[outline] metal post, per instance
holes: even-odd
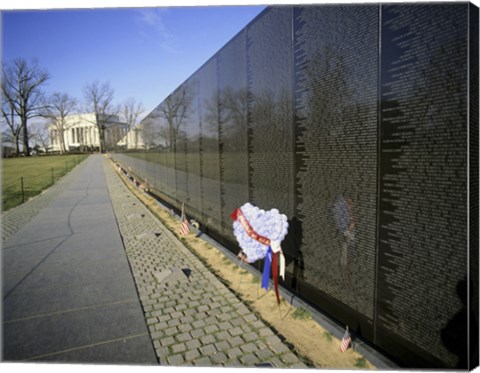
[[[51,174],[52,186],[54,183],[54,169],[52,166],[51,170]]]
[[[65,161],[65,174],[67,174],[68,170],[68,161]]]
[[[24,185],[23,176],[21,176],[21,186],[22,200],[22,204],[25,200],[24,189]]]

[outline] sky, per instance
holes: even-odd
[[[65,92],[83,102],[82,88],[92,81],[109,82],[115,93],[115,102],[119,104],[130,96],[142,102],[145,109],[141,117],[145,116],[151,111],[266,7],[262,5],[245,5],[253,2],[226,0],[222,1],[150,0],[16,0],[7,8],[3,5],[1,25],[2,55],[3,63],[19,57],[27,59],[38,58],[39,62],[52,76],[44,88],[47,95],[56,92]],[[267,1],[261,3],[288,4],[302,1]],[[324,0],[320,3],[355,2],[338,0],[328,1]],[[224,7],[218,4],[238,4]],[[372,2],[372,0],[361,0],[356,2]],[[320,1],[303,1],[309,3],[317,3]],[[473,1],[478,6],[480,0]]]
[[[194,7],[184,7],[92,9],[4,10],[2,20],[2,58],[4,63],[19,57],[27,59],[38,58],[39,64],[49,72],[51,77],[44,89],[48,95],[54,92],[65,92],[83,102],[82,88],[92,81],[109,82],[115,93],[115,101],[119,103],[131,96],[142,102],[145,110],[142,116],[146,115],[264,9],[264,6],[212,6]]]

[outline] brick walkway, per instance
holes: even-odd
[[[239,366],[250,367],[260,365],[284,367],[306,368],[305,364],[260,320],[226,287],[166,228],[134,197],[115,172],[110,163],[104,162],[104,168],[111,199],[117,220],[155,350],[161,364],[169,365],[224,366]]]

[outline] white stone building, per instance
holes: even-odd
[[[100,148],[100,135],[95,113],[72,115],[66,117],[62,126],[59,121],[50,125],[49,128],[51,151],[61,151],[61,141],[62,131],[65,144],[65,151],[98,151]],[[127,125],[119,120],[118,115],[111,115],[105,123],[105,149],[112,149],[127,133]]]
[[[143,128],[142,123],[138,125],[133,127],[121,138],[121,140],[116,144],[123,149],[130,150],[140,150],[145,149],[145,144],[144,139]]]

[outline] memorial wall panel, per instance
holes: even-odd
[[[294,180],[293,157],[294,142],[292,121],[293,117],[292,90],[292,40],[291,17],[292,9],[288,7],[275,7],[259,16],[247,29],[248,114],[249,150],[249,188],[250,202],[265,210],[276,208],[290,219],[294,214],[294,197],[293,184]]]
[[[140,178],[146,182],[150,183],[154,183],[155,181],[156,175],[158,172],[158,168],[159,164],[158,162],[159,154],[158,152],[154,152],[148,153],[144,152],[145,164],[145,176]]]
[[[209,228],[221,234],[221,200],[220,177],[219,133],[218,117],[219,113],[218,102],[217,61],[217,56],[213,56],[197,73],[198,77],[199,90],[198,93],[201,135],[200,146],[201,190],[201,196],[204,216],[203,223]]]
[[[148,135],[148,139],[144,140],[147,146],[143,151],[146,162],[146,171],[147,175],[145,179],[151,185],[156,187],[160,191],[164,191],[165,195],[171,195],[173,191],[168,189],[164,181],[165,179],[165,171],[164,162],[162,162],[162,156],[164,159],[164,154],[159,151],[163,149],[164,141],[160,136],[161,130],[160,132],[161,120],[158,110],[154,110],[149,116],[148,119],[143,121],[143,126],[147,128]]]
[[[174,172],[176,195],[177,202],[180,204],[188,202],[188,178],[186,170],[186,133],[185,128],[189,113],[189,93],[188,86],[184,83],[173,92],[166,100],[163,108],[164,112],[164,116],[168,125],[170,138],[173,162],[167,166]]]
[[[464,4],[436,5],[382,5],[381,84],[381,101],[380,188],[377,299],[377,327],[376,344],[392,347],[397,341],[406,349],[404,357],[417,355],[431,360],[431,364],[446,364],[452,367],[465,367],[467,347],[467,320],[461,316],[466,313],[467,263],[467,68],[468,5]]]
[[[297,147],[297,180],[296,191],[299,203],[297,209],[302,228],[302,243],[301,250],[305,263],[303,276],[305,281],[372,320],[374,300],[375,266],[377,163],[378,11],[378,6],[334,6],[308,7],[294,8],[295,88]]]
[[[127,168],[127,172],[133,170],[135,174],[142,178],[146,176],[145,167],[146,167],[145,158],[145,153],[138,153],[134,154],[125,155],[121,154],[116,158]]]
[[[199,200],[198,193],[195,192],[195,186],[200,187],[199,178],[195,179],[194,173],[195,165],[199,172],[198,156],[194,160],[192,153],[198,154],[199,149],[198,145],[199,129],[199,124],[197,102],[195,95],[196,91],[195,80],[190,79],[185,82],[166,100],[164,109],[167,122],[170,130],[169,132],[174,151],[174,163],[173,167],[175,171],[176,195],[177,202],[180,207],[184,203],[186,211],[190,210],[199,205]],[[192,170],[188,167],[193,166]]]
[[[218,53],[218,81],[219,103],[219,146],[221,166],[221,194],[222,234],[234,242],[235,238],[232,229],[232,221],[229,216],[236,208],[249,201],[248,184],[248,149],[247,126],[247,88],[246,39],[246,31],[244,29]]]
[[[166,101],[164,101],[155,109],[148,121],[144,122],[144,139],[148,156],[151,157],[155,152],[159,152],[155,157],[159,163],[159,170],[156,175],[155,180],[155,185],[157,189],[167,196],[170,204],[175,204],[176,198],[176,192],[175,171],[173,166],[174,162],[173,143],[171,137]]]
[[[194,76],[184,83],[186,90],[186,111],[184,123],[185,139],[185,152],[186,156],[184,173],[185,172],[187,180],[186,191],[187,189],[187,198],[185,202],[188,206],[186,213],[190,216],[194,215],[198,220],[201,216],[202,208],[200,194],[201,185],[200,166],[200,118],[198,104],[198,78]]]
[[[470,28],[469,59],[469,135],[470,145],[469,147],[470,155],[469,165],[470,169],[469,188],[469,219],[470,235],[469,258],[470,264],[469,283],[471,287],[470,292],[472,296],[470,300],[470,321],[472,324],[470,327],[470,369],[479,365],[479,294],[479,180],[479,9],[472,4],[469,4],[469,22]]]
[[[167,165],[167,158],[168,154],[165,149],[157,152],[155,157],[158,162],[157,171],[155,174],[155,184],[154,184],[158,191],[160,191],[170,197],[169,203],[173,203],[175,196],[175,192],[169,182],[169,177],[171,174],[168,169],[166,165]]]
[[[175,204],[176,198],[176,189],[174,161],[175,161],[173,149],[174,145],[172,138],[170,124],[172,120],[171,116],[169,112],[167,100],[172,96],[170,96],[154,109],[141,123],[142,137],[145,147],[146,159],[154,165],[157,165],[157,169],[152,169],[153,175],[150,181],[153,187],[166,198],[168,203]]]
[[[116,154],[114,158],[118,161],[128,170],[134,171],[137,176],[143,179],[148,178],[149,174],[148,176],[146,169],[147,167],[145,151],[141,150],[137,150],[122,154]],[[150,114],[143,120],[146,120],[152,114]]]

